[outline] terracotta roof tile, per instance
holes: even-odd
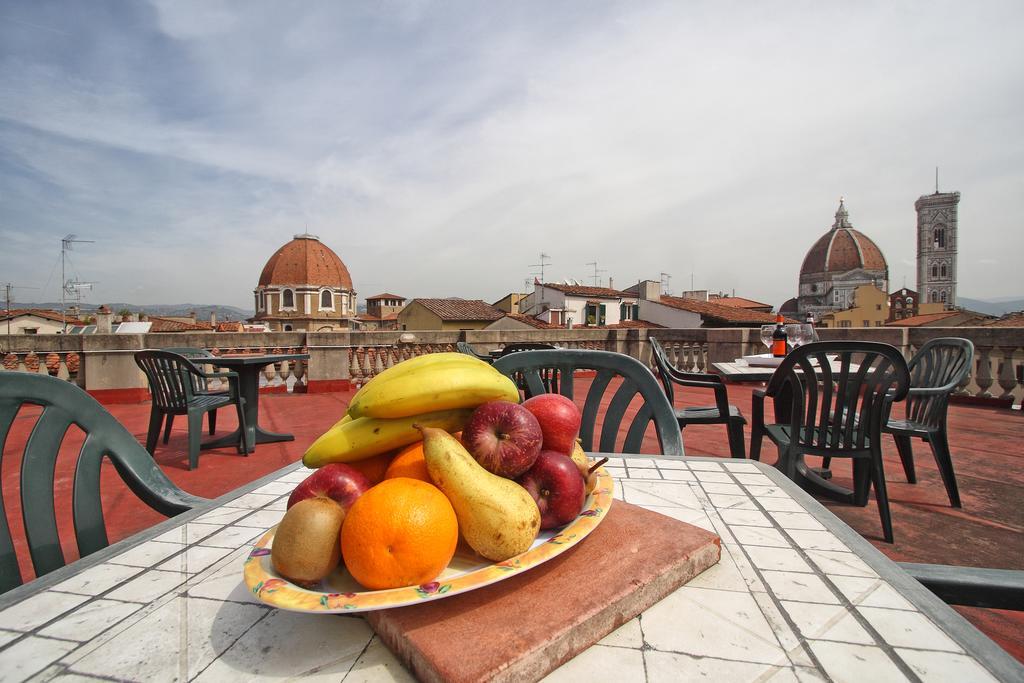
[[[743,308],[771,308],[770,304],[760,302],[741,297],[736,297],[719,297],[712,300],[712,303]]]
[[[387,293],[383,293],[373,296],[369,297],[365,300],[367,301],[383,299],[394,299],[405,300],[405,297],[400,296],[395,294]]]
[[[556,283],[543,283],[536,285],[562,292],[571,296],[584,297],[613,298],[617,299],[626,296],[621,291],[603,287],[597,287],[577,285],[568,285]]]
[[[904,327],[912,327],[923,326],[958,315],[958,311],[943,311],[943,312],[919,315],[892,321],[886,323],[887,326]]]
[[[505,316],[505,312],[480,300],[448,299],[422,299],[418,298],[409,303],[417,302],[435,314],[443,320],[454,321],[490,321],[497,320]]]
[[[706,321],[712,322],[766,324],[775,322],[775,315],[733,306],[678,297],[662,296],[659,303],[682,310],[686,310],[700,315]],[[787,319],[786,321],[792,323],[798,321]]]
[[[259,286],[291,285],[319,285],[343,288],[353,290],[351,277],[347,268],[340,258],[329,248],[312,235],[300,235],[277,250],[266,263],[259,280]]]
[[[149,316],[148,320],[151,324],[150,332],[156,333],[161,332],[180,332],[203,331],[212,331],[209,322],[192,324],[192,323],[165,317]]]
[[[997,320],[985,323],[984,326],[989,327],[1024,327],[1024,311],[1018,311],[1020,312],[1010,313],[1005,315]]]
[[[61,312],[50,309],[11,309],[9,313],[5,310],[0,313],[0,320],[14,319],[20,316],[29,315],[56,322],[66,321],[67,325],[83,325],[87,323],[71,315],[62,316]]]
[[[507,314],[505,317],[513,319],[538,329],[558,329],[561,327],[530,316],[521,314]]]

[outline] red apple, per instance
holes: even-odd
[[[576,464],[567,456],[551,450],[542,450],[532,467],[517,480],[530,494],[537,504],[541,514],[541,529],[549,529],[565,525],[574,520],[581,512],[586,496],[584,481]]]
[[[540,425],[532,413],[520,405],[506,401],[489,401],[478,406],[470,417],[462,432],[462,443],[482,467],[497,475],[514,479],[531,467],[540,451],[543,437]]]
[[[295,488],[290,496],[286,507],[290,509],[294,504],[306,499],[316,497],[326,497],[338,502],[346,512],[362,493],[371,488],[371,484],[365,475],[348,465],[341,463],[330,463],[316,470],[304,480]]]
[[[581,413],[573,401],[559,394],[541,394],[526,400],[522,405],[538,419],[543,435],[543,450],[553,450],[565,455],[569,455],[579,434],[582,417]]]

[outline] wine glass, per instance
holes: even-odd
[[[801,324],[788,324],[784,326],[787,336],[787,340],[791,348],[795,349],[806,342],[807,340]]]
[[[819,341],[819,339],[814,325],[809,323],[805,323],[800,325],[803,335],[804,341],[801,343],[810,343]]]
[[[772,341],[772,337],[775,327],[772,323],[767,325],[762,325],[760,329],[760,338],[762,342],[767,348],[769,352],[771,351]]]

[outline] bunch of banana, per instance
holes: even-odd
[[[420,440],[423,435],[411,425],[440,428],[450,432],[460,431],[478,405],[491,400],[506,400],[519,403],[519,393],[513,382],[486,363],[468,355],[455,353],[437,353],[406,360],[381,373],[359,390],[351,401],[346,416],[316,440],[306,451],[302,460],[307,467],[314,468],[333,462],[352,462],[390,451]]]

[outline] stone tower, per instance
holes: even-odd
[[[957,235],[959,192],[941,192],[933,194],[922,196],[915,202],[917,218],[917,288],[921,303],[943,303],[947,308],[956,307],[957,263],[958,239]]]

